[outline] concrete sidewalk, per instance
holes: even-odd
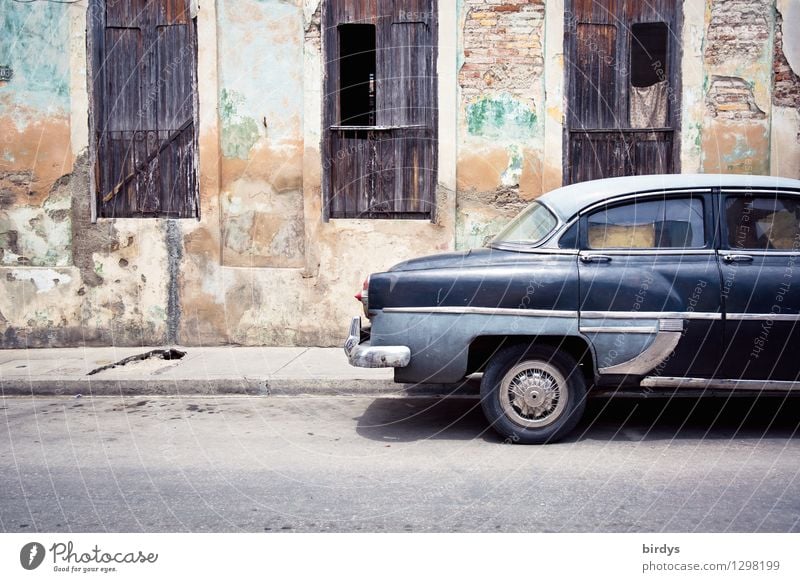
[[[132,395],[225,394],[280,395],[315,394],[326,395],[444,395],[469,391],[466,387],[434,384],[416,385],[394,384],[392,369],[363,369],[350,366],[341,348],[225,347],[175,347],[186,354],[180,359],[164,359],[159,353],[139,360],[151,350],[166,350],[170,348],[136,347],[115,347],[0,350],[0,388],[5,395]]]

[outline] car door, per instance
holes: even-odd
[[[737,380],[797,380],[800,373],[800,361],[796,349],[800,340],[800,280],[800,193],[728,190],[721,193],[720,210],[722,233],[719,259],[722,276],[722,293],[725,310],[724,348],[719,377]]]
[[[579,256],[580,302],[580,330],[594,348],[599,374],[609,376],[711,377],[719,361],[722,337],[722,314],[720,292],[720,276],[714,248],[714,199],[710,190],[641,195],[590,209],[581,217],[581,250]]]

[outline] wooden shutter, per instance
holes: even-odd
[[[93,99],[93,122],[96,158],[97,215],[101,217],[135,217],[139,216],[196,217],[198,213],[197,198],[195,117],[196,40],[194,24],[188,16],[187,0],[130,0],[119,2],[92,0],[90,5],[92,70],[94,76]]]
[[[436,179],[437,125],[436,90],[436,2],[417,0],[343,0],[325,3],[325,43],[327,70],[325,83],[324,140],[325,193],[329,218],[433,218]],[[375,121],[371,126],[348,127],[342,124],[340,109],[339,35],[347,23],[374,24],[376,40]]]
[[[565,130],[566,154],[564,161],[564,180],[566,184],[612,176],[678,172],[675,135],[680,107],[679,58],[679,41],[680,3],[675,0],[653,0],[649,2],[634,0],[568,0],[565,36],[565,49],[568,84],[567,126]],[[656,128],[634,128],[630,126],[629,114],[631,29],[635,23],[662,23],[668,26],[668,55],[663,64],[670,93],[667,126]]]

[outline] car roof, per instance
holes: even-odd
[[[800,180],[770,176],[723,174],[661,174],[655,175],[627,176],[582,182],[552,190],[538,198],[559,215],[562,220],[567,220],[586,207],[618,196],[646,191],[666,191],[680,189],[724,187],[755,188],[764,188],[768,189],[783,188],[800,189]]]

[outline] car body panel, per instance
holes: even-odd
[[[783,257],[773,253],[746,266],[725,268],[717,253],[722,253],[719,231],[719,191],[780,190],[800,196],[800,181],[769,177],[707,175],[621,177],[569,186],[538,198],[558,216],[560,222],[551,235],[531,247],[482,249],[424,257],[400,263],[386,272],[371,275],[369,285],[370,349],[390,351],[393,346],[408,346],[411,356],[407,366],[395,367],[396,382],[457,382],[470,372],[470,347],[477,338],[493,337],[552,338],[573,339],[587,346],[596,384],[607,380],[636,386],[644,379],[654,387],[662,376],[671,386],[688,377],[701,381],[735,377],[797,381],[800,364],[784,350],[770,376],[768,369],[770,358],[765,356],[751,371],[736,368],[735,363],[750,357],[753,342],[763,330],[763,319],[748,320],[748,315],[770,313],[770,306],[746,301],[745,290],[759,286],[759,273],[776,277],[800,259],[795,252]],[[704,200],[706,240],[701,248],[587,249],[584,216],[600,207],[624,201],[689,193]],[[774,345],[800,340],[800,296],[795,289],[791,299],[785,298],[783,317],[771,318]],[[577,221],[579,235],[573,248],[559,249],[559,238]],[[725,274],[736,267],[736,283],[726,289]],[[597,262],[584,260],[588,255],[601,253],[611,258]],[[779,289],[769,290],[773,299]],[[734,318],[726,318],[726,308]]]

